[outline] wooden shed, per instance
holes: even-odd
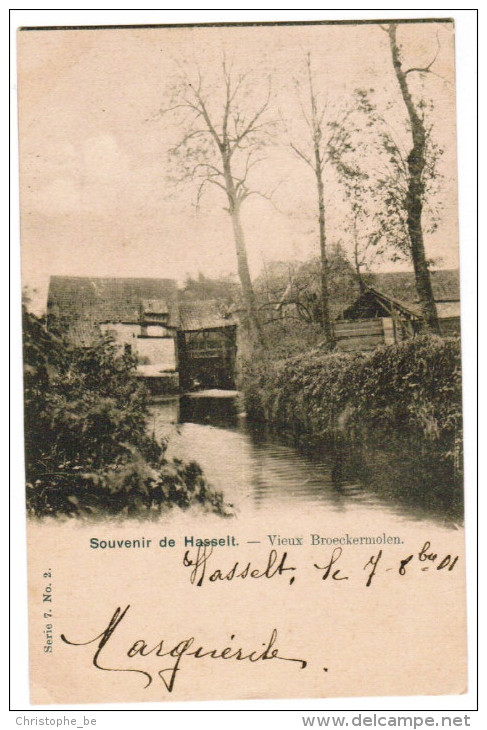
[[[393,344],[415,334],[415,321],[418,317],[416,312],[397,300],[396,300],[369,286],[354,303],[343,312],[343,320],[335,322],[335,334],[338,350],[347,351],[359,351],[372,350],[383,344]]]
[[[363,290],[357,299],[344,310],[339,320],[335,321],[335,333],[338,351],[357,351],[372,350],[379,345],[396,343],[421,332],[424,326],[421,308],[418,300],[414,274],[409,272],[392,272],[381,274],[375,274],[364,277]],[[440,325],[441,334],[446,337],[460,335],[460,316],[459,273],[457,269],[432,272],[431,278]]]

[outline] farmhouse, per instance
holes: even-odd
[[[89,346],[102,334],[110,335],[127,352],[136,356],[138,363],[136,376],[144,380],[154,394],[162,394],[179,389],[179,385],[186,389],[194,387],[222,387],[233,385],[236,344],[236,322],[223,311],[215,301],[193,302],[180,305],[176,281],[169,279],[141,278],[106,278],[53,276],[50,280],[47,309],[47,328],[63,331],[73,343],[79,346]]]

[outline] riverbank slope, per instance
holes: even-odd
[[[328,353],[315,349],[295,357],[275,360],[268,358],[260,362],[247,363],[243,370],[242,384],[248,416],[254,420],[264,422],[274,429],[293,433],[297,438],[313,441],[338,437],[359,438],[378,432],[388,432],[419,439],[423,445],[437,448],[445,458],[452,458],[456,470],[461,468],[462,421],[461,412],[461,356],[459,339],[443,339],[429,334],[399,344],[381,347],[370,353]]]

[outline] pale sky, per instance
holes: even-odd
[[[226,200],[218,190],[204,198],[198,211],[194,209],[195,186],[173,185],[166,153],[182,132],[179,117],[158,112],[169,104],[169,96],[181,62],[191,70],[198,67],[207,87],[217,84],[223,55],[233,63],[234,72],[248,71],[253,84],[247,103],[256,105],[264,98],[268,75],[272,80],[272,105],[278,115],[285,117],[294,140],[305,144],[294,82],[303,80],[303,56],[309,51],[313,59],[316,91],[332,110],[347,102],[355,87],[373,88],[385,104],[390,101],[389,120],[396,136],[407,146],[408,138],[404,130],[405,111],[392,67],[387,37],[376,25],[323,25],[214,28],[28,31],[18,33],[19,73],[21,208],[23,283],[36,290],[37,310],[45,305],[49,275],[167,277],[183,280],[187,274],[217,275],[236,271],[231,221],[224,209]],[[311,170],[291,152],[284,130],[278,130],[253,176],[254,185],[264,191],[279,185],[274,198],[275,206],[258,197],[246,201],[242,214],[252,274],[257,275],[264,262],[275,260],[301,260],[318,253],[315,188]],[[434,74],[424,78],[423,90],[435,102],[431,116],[435,137],[445,151],[441,161],[442,176],[438,201],[442,208],[439,230],[426,238],[427,256],[438,260],[439,269],[458,266],[453,25],[428,23],[403,25],[397,30],[408,66],[427,65],[440,45]],[[344,210],[341,191],[331,169],[326,180],[327,226],[329,244],[344,237]],[[218,109],[218,94],[214,95],[214,108]],[[380,266],[391,271],[390,262]]]

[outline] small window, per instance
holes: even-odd
[[[125,355],[132,355],[132,345],[128,343],[125,343],[124,346],[124,351]]]

